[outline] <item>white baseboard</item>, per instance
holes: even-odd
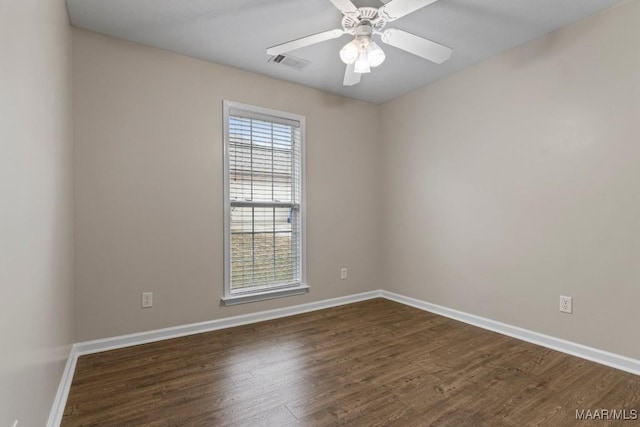
[[[634,359],[558,338],[507,324],[456,310],[397,294],[389,291],[381,290],[380,293],[383,298],[407,305],[498,333],[531,343],[555,350],[617,369],[640,376],[640,360]]]
[[[70,389],[77,361],[78,356],[75,349],[76,344],[73,344],[70,349],[70,352],[59,384],[46,427],[58,427],[62,420],[63,415]]]
[[[48,422],[46,427],[59,427],[62,418],[78,357],[84,355],[185,336],[270,320],[353,303],[380,297],[446,317],[488,330],[608,366],[640,376],[640,360],[630,358],[539,333],[485,318],[383,290],[377,290],[358,294],[288,307],[209,321],[84,342],[77,343],[73,345],[57,392]]]

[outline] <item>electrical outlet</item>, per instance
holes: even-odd
[[[141,307],[144,308],[149,308],[153,306],[153,293],[151,292],[143,292],[142,295],[142,302]]]
[[[572,297],[566,296],[560,296],[560,304],[559,306],[560,312],[571,314],[572,314]]]
[[[341,280],[346,280],[347,278],[347,268],[341,268],[340,275]]]

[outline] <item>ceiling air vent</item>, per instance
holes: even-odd
[[[299,58],[289,55],[285,55],[279,54],[281,55],[271,56],[268,61],[273,63],[282,65],[299,71],[301,70],[310,64],[310,61]]]

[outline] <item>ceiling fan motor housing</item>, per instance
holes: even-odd
[[[355,34],[357,38],[361,38],[363,37],[370,38],[373,32],[373,28],[370,23],[371,22],[364,20],[366,21],[361,21],[359,25],[357,26],[355,30]]]

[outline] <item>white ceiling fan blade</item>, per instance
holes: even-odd
[[[453,50],[450,48],[399,29],[391,28],[384,31],[381,38],[384,43],[406,51],[438,64],[442,63],[450,58]]]
[[[267,54],[275,56],[308,46],[325,41],[337,38],[341,36],[345,33],[343,29],[335,29],[294,40],[286,43],[271,47],[266,50]]]
[[[346,69],[343,84],[345,86],[352,86],[359,83],[361,78],[361,74],[359,73],[355,73],[355,63],[346,66]]]
[[[383,18],[387,22],[395,20],[433,3],[438,0],[393,0],[379,8],[379,13]]]
[[[349,0],[330,0],[334,5],[337,8],[345,15],[350,14],[357,14],[358,12],[358,8]]]

